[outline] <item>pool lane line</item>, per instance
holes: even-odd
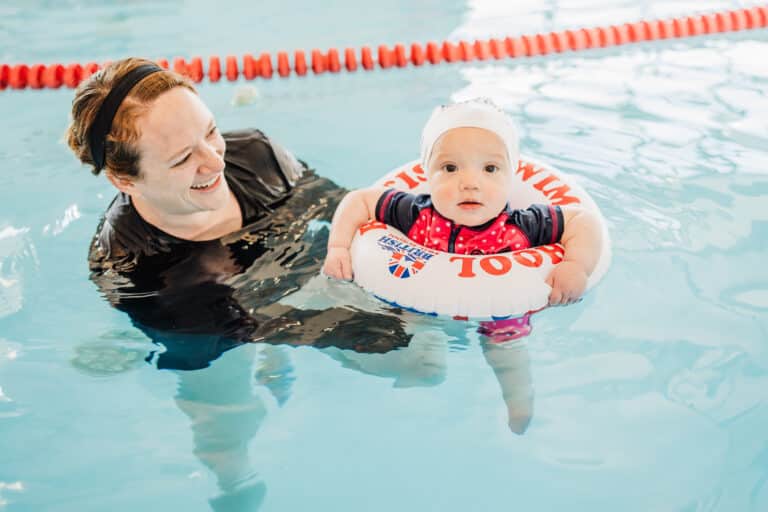
[[[347,71],[383,69],[469,61],[540,56],[549,54],[609,47],[641,42],[674,39],[763,28],[768,25],[768,5],[689,16],[561,31],[473,41],[412,43],[408,49],[402,44],[378,45],[376,55],[368,45],[358,49],[346,48],[341,52],[334,47],[324,52],[313,48],[308,58],[304,50],[294,50],[292,62],[287,51],[277,52],[276,62],[268,51],[256,57],[247,53],[239,59],[232,55],[225,56],[224,62],[217,56],[209,57],[206,71],[201,57],[194,57],[188,61],[181,57],[174,58],[171,63],[166,59],[158,59],[157,63],[167,69],[171,69],[199,83],[205,78],[214,83],[225,77],[229,81],[237,81],[241,75],[248,81],[258,78],[289,77],[293,73],[299,76]],[[27,89],[59,88],[63,85],[72,88],[109,63],[90,62],[85,64],[0,64],[0,89]]]

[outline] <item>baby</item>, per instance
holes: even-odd
[[[546,281],[552,288],[549,298],[549,305],[564,305],[577,301],[584,292],[588,277],[595,267],[601,250],[601,229],[594,215],[578,207],[535,204],[526,209],[511,209],[507,203],[514,173],[519,166],[519,148],[517,130],[509,117],[489,100],[477,99],[436,108],[423,130],[421,144],[421,163],[426,172],[430,194],[415,195],[395,190],[374,187],[352,191],[345,196],[334,214],[323,271],[327,276],[348,280],[352,278],[350,247],[355,231],[371,218],[384,222],[407,234],[410,239],[429,248],[458,254],[492,254],[560,242],[565,249],[563,261],[553,269]]]

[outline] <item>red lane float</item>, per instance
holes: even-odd
[[[480,60],[541,56],[549,54],[608,47],[640,42],[697,36],[763,28],[768,24],[768,5],[712,13],[599,27],[593,27],[486,40],[430,42],[423,45],[419,43],[376,46],[376,60],[369,46],[364,46],[357,50],[346,47],[342,61],[339,50],[332,48],[325,52],[313,48],[309,65],[304,51],[296,50],[291,61],[287,52],[278,52],[274,64],[271,54],[264,52],[257,59],[249,54],[243,55],[241,64],[233,55],[226,56],[223,76],[229,81],[238,80],[241,75],[247,80],[272,77],[275,68],[279,77],[286,78],[293,73],[304,77],[310,69],[314,74],[337,73],[343,68],[349,73],[361,68],[369,72],[377,66],[383,69],[395,67],[421,66],[428,62],[433,65],[443,62],[465,62]],[[73,88],[100,68],[99,64],[7,64],[0,64],[0,89],[26,89],[58,88],[62,85]],[[201,57],[194,57],[188,62],[182,58],[174,58],[172,68],[167,59],[157,59],[158,64],[201,82],[206,75],[210,82],[218,82],[223,75],[219,57],[211,56],[206,73]]]

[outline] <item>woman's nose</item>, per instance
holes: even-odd
[[[204,148],[205,154],[204,152],[205,157],[203,163],[203,167],[215,171],[223,171],[225,164],[223,157],[223,150],[212,144],[206,144]]]

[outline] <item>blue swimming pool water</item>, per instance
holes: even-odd
[[[367,355],[341,350],[248,345],[227,352],[207,369],[193,372],[160,371],[147,362],[159,348],[102,299],[88,278],[85,248],[113,189],[77,164],[62,142],[72,91],[0,91],[3,179],[0,189],[0,511],[257,510],[421,510],[760,511],[768,509],[768,269],[768,173],[768,68],[764,63],[768,37],[765,30],[534,59],[262,82],[205,84],[199,90],[224,129],[257,125],[329,177],[348,187],[363,185],[416,154],[420,127],[435,103],[489,94],[520,122],[523,150],[572,174],[589,190],[609,220],[615,261],[605,279],[581,304],[535,314],[532,334],[519,343],[489,348],[465,324],[409,319],[413,342],[403,351]],[[317,3],[313,2],[230,2],[224,9],[209,2],[29,2],[0,5],[0,61],[33,63],[114,58],[135,54],[167,57],[465,38],[547,31],[757,4],[753,2],[613,1],[472,2]],[[317,280],[286,301],[309,307],[363,299],[352,287]],[[523,435],[511,432],[507,408],[489,363],[504,367],[513,427]],[[254,102],[238,106],[232,102],[250,84],[259,92]]]

